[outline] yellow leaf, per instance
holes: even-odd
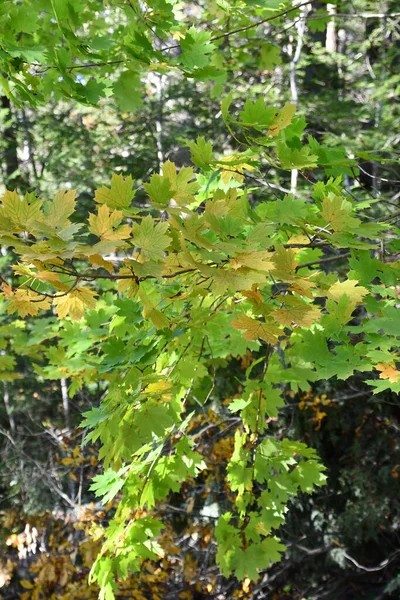
[[[244,330],[244,337],[248,340],[253,340],[262,339],[268,343],[273,344],[277,342],[277,336],[279,336],[281,332],[277,326],[273,324],[259,321],[244,314],[241,314],[234,320],[231,323],[235,329]]]
[[[321,429],[322,422],[325,418],[327,415],[327,413],[319,410],[319,408],[318,407],[315,411],[314,416],[310,421],[316,424],[315,429],[317,431]]]
[[[172,386],[172,384],[166,381],[158,381],[160,382],[151,383],[147,386],[146,391],[151,394],[154,393],[158,393],[163,392],[170,389]]]
[[[110,189],[104,186],[103,186],[95,192],[95,201],[101,204],[105,204],[110,208],[127,208],[129,207],[134,196],[134,192],[132,189],[132,185],[133,181],[131,175],[125,178],[121,175],[112,174]]]
[[[16,233],[26,231],[30,231],[30,227],[33,222],[40,219],[42,215],[41,209],[42,201],[38,200],[34,194],[26,194],[22,200],[16,192],[7,190],[2,199],[2,209],[0,212],[0,230]]]
[[[397,383],[400,379],[400,371],[396,369],[395,363],[380,363],[376,365],[376,370],[380,371],[379,378],[386,379],[393,383]]]
[[[221,171],[221,180],[225,185],[232,179],[238,183],[242,183],[244,179],[243,173],[246,171],[254,171],[254,166],[248,164],[248,158],[243,154],[239,153],[223,157],[219,160]],[[228,165],[224,168],[225,163]]]
[[[44,269],[42,264],[36,261],[32,264],[39,270],[34,272],[29,266],[24,264],[18,263],[12,267],[12,268],[16,274],[27,277],[33,280],[37,279],[42,281],[53,282],[59,282],[59,276],[58,274]]]
[[[275,266],[273,273],[280,279],[284,281],[291,281],[295,277],[296,273],[296,268],[298,264],[295,257],[296,256],[294,250],[290,248],[286,248],[281,245],[277,244],[275,249],[275,253],[272,258],[272,260]]]
[[[244,296],[250,300],[255,302],[257,305],[261,305],[263,302],[263,298],[260,291],[256,288],[258,287],[254,285],[250,291],[242,291],[243,296]]]
[[[254,270],[263,271],[268,271],[274,269],[274,263],[270,260],[273,255],[272,252],[252,250],[247,251],[242,251],[237,253],[235,257],[231,261],[232,266],[235,270],[243,266],[250,268]]]
[[[284,326],[289,326],[293,323],[302,327],[309,327],[318,321],[321,314],[319,310],[315,307],[313,305],[307,304],[294,296],[278,296],[277,300],[283,303],[282,307],[273,311],[271,316]]]
[[[358,304],[362,303],[364,295],[368,294],[368,290],[362,286],[358,286],[359,281],[355,280],[346,280],[342,282],[337,282],[331,286],[327,292],[327,296],[332,299],[338,302],[343,296],[347,296],[354,304]]]
[[[126,267],[122,267],[119,271],[118,276],[129,276],[129,279],[119,279],[117,284],[118,292],[126,294],[128,298],[134,297],[137,293],[138,287],[138,283],[137,279],[135,275],[130,268]]]
[[[7,309],[8,315],[17,312],[19,316],[24,317],[28,315],[35,316],[39,313],[40,310],[46,310],[50,308],[50,300],[30,290],[22,288],[13,291],[11,287],[4,284],[3,289],[4,295],[8,301]]]
[[[266,274],[258,271],[248,269],[244,267],[236,270],[221,268],[214,268],[206,266],[199,266],[199,269],[204,276],[209,277],[213,279],[212,288],[213,292],[217,294],[221,294],[228,290],[233,292],[237,291],[250,290],[256,284],[265,284],[266,280]]]
[[[64,318],[68,316],[74,320],[80,320],[83,316],[85,308],[95,308],[96,304],[96,299],[97,293],[87,288],[80,287],[73,290],[66,295],[54,298],[53,303],[56,308],[56,312],[60,318]]]
[[[71,473],[68,473],[68,477],[73,480],[76,481],[78,481],[78,479],[75,474]]]
[[[350,215],[352,211],[352,204],[340,196],[330,194],[329,196],[324,198],[321,210],[321,213],[333,230],[337,231],[341,231],[345,229],[349,229],[350,227],[358,224],[359,220],[352,217]]]
[[[109,272],[109,273],[113,273],[114,269],[113,265],[111,262],[107,261],[99,254],[94,254],[89,257],[88,260],[91,265],[95,267],[103,268]]]
[[[94,234],[103,240],[120,240],[128,238],[130,235],[130,227],[127,225],[123,225],[122,227],[118,227],[123,217],[122,211],[114,210],[111,214],[108,206],[105,204],[99,207],[97,215],[91,214],[89,216],[89,224],[90,222],[89,230]]]
[[[296,110],[295,104],[286,104],[281,110],[271,125],[268,130],[268,134],[272,136],[276,136],[283,129],[289,126],[292,120]]]
[[[170,181],[170,189],[172,194],[172,198],[179,205],[187,204],[195,200],[194,194],[199,188],[198,182],[191,182],[194,176],[193,168],[189,167],[182,167],[178,174],[176,171],[176,165],[170,161],[166,161],[162,166],[163,175]]]
[[[314,297],[311,290],[315,288],[316,284],[308,278],[299,278],[294,281],[290,283],[290,288],[289,286],[290,291],[294,292],[301,296],[304,296],[311,299]]]
[[[69,218],[75,209],[76,201],[76,190],[62,190],[56,194],[53,201],[46,203],[45,207],[46,211],[45,224],[54,229],[59,228],[63,229],[71,224]]]
[[[58,274],[50,271],[42,270],[38,270],[35,274],[35,278],[41,281],[43,281],[51,283],[56,283],[60,281],[59,276]]]
[[[28,580],[20,580],[19,582],[21,586],[25,589],[33,589],[34,585]]]

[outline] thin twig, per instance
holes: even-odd
[[[295,270],[296,272],[301,269],[318,264],[331,262],[349,257],[351,255],[350,251],[342,254],[329,257],[326,257],[298,265]]]

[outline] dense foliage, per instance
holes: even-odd
[[[24,599],[95,597],[99,586],[101,598],[236,597],[319,598],[396,598],[399,557],[397,481],[399,476],[398,411],[398,295],[397,156],[398,34],[399,14],[388,4],[262,2],[83,2],[79,0],[33,0],[28,3],[3,1],[0,46],[5,189],[0,208],[2,304],[0,366],[4,388],[2,489],[4,541],[10,549],[0,568],[6,599],[19,589]]]

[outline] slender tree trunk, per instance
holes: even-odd
[[[333,4],[327,4],[327,12],[332,16],[331,20],[327,23],[326,36],[325,47],[328,52],[333,53],[337,51],[337,44],[336,25],[334,16],[336,13],[336,6]]]
[[[297,107],[299,98],[297,79],[297,65],[300,59],[303,46],[303,43],[306,25],[306,16],[308,12],[307,6],[301,8],[302,15],[296,26],[297,32],[297,40],[295,49],[293,49],[293,37],[289,47],[289,53],[291,56],[289,75],[290,81],[290,88],[292,101]],[[291,193],[295,194],[297,189],[298,171],[296,168],[291,171]]]
[[[161,170],[161,166],[164,162],[163,139],[163,76],[159,75],[156,80],[157,94],[157,115],[155,123],[156,133],[156,138],[157,154],[159,170]]]
[[[63,407],[65,424],[69,438],[71,438],[71,426],[70,409],[70,405],[68,393],[68,388],[67,381],[64,377],[60,381]],[[69,495],[71,500],[75,501],[76,490],[75,481],[69,477],[68,479]]]
[[[70,411],[70,407],[68,393],[67,381],[64,377],[61,380],[61,391],[64,414],[65,422],[66,430],[67,428],[69,435],[71,432]]]
[[[10,398],[9,387],[7,380],[3,382],[4,388],[4,392],[3,399],[5,407],[9,422],[11,432],[12,432],[13,435],[15,432],[16,426],[12,409],[10,402]]]

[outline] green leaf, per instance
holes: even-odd
[[[92,483],[90,487],[90,490],[94,491],[97,497],[102,496],[102,500],[103,504],[106,504],[114,498],[122,488],[125,482],[125,475],[129,468],[129,466],[125,466],[117,472],[111,469],[107,469],[104,473],[93,477]]]
[[[171,243],[171,238],[166,233],[169,227],[169,222],[160,222],[156,224],[151,216],[147,215],[140,223],[141,224],[135,223],[132,227],[132,243],[139,248],[143,258],[156,261],[163,259],[165,251]]]
[[[261,47],[260,54],[260,66],[268,71],[272,71],[278,65],[282,63],[282,60],[280,55],[281,49],[277,46],[273,44],[268,43],[264,43]]]
[[[128,176],[125,178],[121,175],[112,174],[110,189],[104,186],[95,191],[95,201],[99,203],[104,203],[110,208],[129,208],[129,207],[134,196],[134,192],[132,189],[132,177]]]
[[[180,56],[180,59],[184,66],[191,70],[198,68],[204,67],[208,65],[210,58],[209,56],[216,46],[210,42],[211,34],[206,31],[199,31],[193,25],[187,32],[185,36],[180,42],[182,52]]]
[[[288,170],[297,169],[301,170],[304,169],[311,169],[317,167],[317,155],[311,154],[311,150],[309,146],[304,146],[299,149],[295,148],[293,149],[288,147],[284,142],[277,143],[277,156],[283,168]]]
[[[207,170],[210,164],[214,159],[213,153],[212,146],[211,142],[206,141],[204,137],[198,137],[196,142],[187,142],[191,152],[191,158],[193,163],[200,168]]]
[[[158,174],[153,174],[150,180],[150,183],[145,183],[144,188],[147,193],[150,197],[155,206],[166,207],[173,196],[173,192],[171,189],[171,184],[170,180],[166,177]]]
[[[275,537],[268,537],[260,543],[254,543],[244,550],[236,551],[234,561],[233,560],[235,575],[240,581],[247,577],[252,580],[257,580],[259,576],[259,571],[269,567],[271,562],[279,562],[281,559],[281,555],[285,550],[285,546]]]
[[[128,70],[123,72],[122,72],[113,87],[113,91],[117,100],[120,110],[124,112],[134,112],[143,104],[142,97],[142,87],[139,74]]]

